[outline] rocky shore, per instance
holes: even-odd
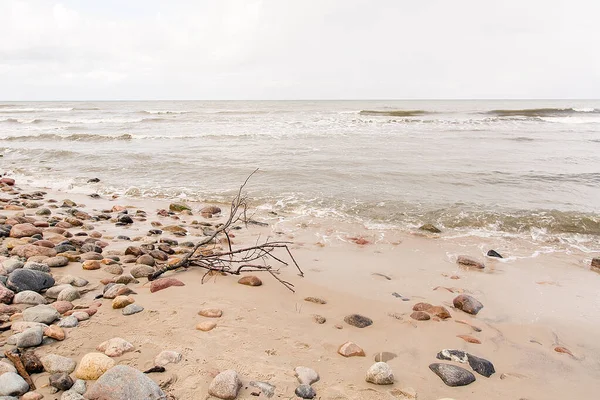
[[[429,224],[413,235],[379,241],[364,230],[335,243],[317,239],[314,231],[293,232],[267,223],[238,224],[231,239],[234,244],[252,244],[260,237],[274,235],[294,242],[292,249],[306,269],[306,278],[299,278],[290,267],[278,272],[297,289],[293,294],[268,275],[221,276],[194,268],[174,270],[151,282],[147,278],[161,265],[176,263],[201,239],[211,235],[227,215],[218,205],[148,202],[144,200],[75,196],[22,187],[6,176],[0,182],[0,399],[205,399],[267,398],[380,399],[560,399],[569,394],[586,398],[600,379],[599,348],[588,334],[598,327],[598,304],[588,306],[590,313],[554,324],[571,310],[591,302],[600,279],[600,258],[578,255],[586,267],[570,273],[560,263],[574,259],[572,254],[518,261],[510,267],[528,266],[530,270],[509,272],[500,255],[486,243],[443,242],[440,230]],[[219,238],[206,245],[205,251],[224,250]],[[581,299],[548,299],[568,293]],[[537,288],[539,293],[522,293],[522,286]],[[574,320],[579,332],[568,331]]]

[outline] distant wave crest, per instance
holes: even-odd
[[[125,140],[129,140],[133,138],[131,134],[123,134],[118,136],[110,135],[86,134],[81,133],[79,134],[64,135],[50,134],[28,135],[19,135],[2,137],[0,139],[8,141],[58,141],[56,140],[65,141],[74,141],[97,142],[104,141]]]
[[[430,114],[432,113],[430,111],[420,110],[362,110],[358,113],[361,115],[370,116],[384,116],[405,117],[420,116]]]
[[[487,114],[503,117],[516,117],[520,116],[525,117],[561,117],[586,114],[596,114],[600,113],[600,109],[590,108],[535,108],[531,109],[500,109],[488,111]]]

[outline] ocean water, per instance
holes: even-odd
[[[600,236],[600,101],[568,101],[189,101],[109,102],[0,102],[0,171],[27,183],[75,192],[186,199],[191,201],[226,200],[253,170],[259,169],[246,187],[255,207],[294,214],[361,221],[367,225],[411,230],[425,222],[459,232],[491,232],[529,235],[542,234]],[[89,178],[99,178],[101,183],[87,184]]]

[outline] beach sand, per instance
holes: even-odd
[[[266,239],[291,241],[290,248],[305,275],[301,278],[293,266],[282,266],[280,278],[294,284],[295,294],[266,273],[253,273],[262,279],[262,287],[240,285],[236,276],[211,276],[201,282],[205,271],[198,268],[168,272],[162,277],[174,277],[186,284],[151,293],[145,277],[129,285],[135,292],[135,303],[144,307],[144,311],[126,317],[105,298],[95,315],[75,328],[67,329],[67,339],[36,348],[36,355],[54,353],[79,361],[86,353],[95,352],[99,343],[118,336],[134,344],[135,350],[115,358],[116,363],[128,365],[143,371],[154,366],[154,357],[164,349],[182,353],[182,361],[166,365],[166,372],[148,374],[174,399],[209,399],[208,387],[218,372],[233,368],[244,382],[237,399],[255,398],[250,381],[266,381],[276,386],[274,398],[295,399],[294,391],[298,384],[293,368],[302,365],[316,370],[321,379],[312,385],[319,399],[411,399],[415,392],[418,399],[590,399],[596,397],[600,384],[600,349],[597,338],[600,328],[600,275],[588,268],[593,255],[551,243],[539,249],[517,238],[453,237],[448,231],[438,235],[419,232],[377,231],[358,224],[315,219],[299,220],[257,211],[253,218],[269,226],[248,225],[235,232],[234,246],[247,246]],[[193,219],[214,224],[226,220],[228,205],[222,205],[223,216],[206,219],[197,211],[207,204],[190,203],[193,215],[176,214],[179,219],[157,215],[157,209],[168,209],[169,201],[127,198],[99,198],[21,186],[17,185],[0,193],[3,200],[19,200],[19,194],[42,190],[48,191],[40,206],[48,206],[47,199],[75,201],[78,209],[93,215],[117,205],[128,207],[130,215],[144,209],[148,218],[120,227],[109,221],[87,221],[108,245],[102,254],[122,252],[126,247],[155,242],[161,237],[196,242],[204,235],[192,223]],[[449,387],[428,368],[431,363],[442,362],[461,366],[470,371],[468,364],[437,360],[435,354],[444,349],[463,350],[493,362],[496,372],[488,378],[475,373],[476,382],[462,387]],[[102,291],[101,279],[115,276],[102,270],[83,270],[79,261],[51,271],[55,278],[69,274],[88,279],[87,291],[74,305],[91,305]],[[387,362],[396,377],[393,385],[376,385],[365,381],[365,375],[378,352],[391,352],[397,356]],[[442,320],[417,321],[411,318],[412,307],[421,301],[446,307],[452,317]],[[453,307],[453,299],[463,292],[482,301],[484,308],[474,316]],[[183,226],[191,233],[183,238],[170,235],[148,236],[152,221]],[[203,308],[221,308],[223,317],[212,319],[218,326],[207,333],[194,328],[208,319],[197,314]],[[48,399],[60,398],[60,393],[51,394],[47,373],[31,375],[39,393]],[[339,346],[351,340],[364,350],[366,357],[344,357],[337,353]],[[485,270],[464,269],[456,263],[457,255],[468,255],[486,263]],[[373,325],[361,329],[345,323],[345,316],[357,313],[373,319]],[[0,216],[11,217],[24,214],[39,220],[48,219],[34,214],[38,208],[19,210],[0,210]],[[484,256],[492,248],[509,257],[501,260]],[[52,216],[64,218],[66,208],[52,208]],[[471,335],[482,344],[468,343],[456,335]],[[310,296],[327,300],[325,305],[303,300]],[[14,332],[0,332],[0,345]],[[315,323],[314,314],[327,318],[324,324]],[[573,355],[554,351],[559,346],[568,349]],[[349,238],[363,238],[369,243],[361,245]],[[120,235],[127,235],[132,241],[113,239]],[[74,226],[68,231],[90,233]],[[135,264],[123,264],[126,274]],[[459,319],[480,328],[479,333]],[[15,346],[3,344],[1,353]],[[284,251],[277,255],[289,261]]]

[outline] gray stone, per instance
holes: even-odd
[[[39,346],[42,342],[43,338],[43,329],[40,327],[32,327],[19,334],[18,335],[16,342],[17,347],[22,348]]]
[[[452,387],[459,386],[464,386],[470,384],[476,380],[474,375],[470,372],[463,368],[450,364],[435,363],[428,366],[434,373],[440,377],[445,384]]]
[[[139,278],[146,277],[150,275],[155,271],[153,267],[146,265],[137,265],[130,270],[130,274],[135,278]]]
[[[54,354],[48,354],[40,358],[42,364],[47,372],[51,374],[64,372],[70,374],[75,370],[76,365],[76,361],[69,358]]]
[[[67,301],[72,302],[75,300],[79,299],[81,296],[79,290],[69,285],[70,287],[66,288],[60,292],[57,298],[58,301]]]
[[[385,385],[394,383],[394,376],[392,371],[388,364],[384,362],[377,362],[368,369],[366,376],[366,381],[372,383],[379,385]]]
[[[138,313],[144,310],[145,309],[141,306],[135,303],[127,306],[122,309],[122,314],[125,315],[130,315]]]
[[[10,273],[7,282],[7,287],[15,292],[19,292],[27,290],[31,290],[39,293],[42,290],[47,289],[53,286],[55,282],[51,275],[40,271],[25,269],[17,269]]]
[[[461,363],[467,363],[468,359],[468,354],[464,351],[448,349],[441,350],[436,356],[437,359],[444,360],[453,361]]]
[[[70,389],[74,383],[72,378],[68,374],[63,372],[64,373],[58,373],[52,374],[49,378],[49,384],[53,387],[61,391],[65,391]]]
[[[472,369],[476,372],[483,376],[488,377],[495,373],[495,369],[492,363],[485,359],[475,356],[471,354],[468,354],[468,362]]]
[[[23,320],[31,322],[38,322],[46,324],[50,324],[61,317],[57,310],[53,307],[49,305],[38,305],[27,309],[23,311]]]
[[[47,264],[43,263],[31,262],[27,262],[23,267],[23,269],[27,269],[50,273],[50,268]]]
[[[61,327],[62,328],[73,328],[78,326],[79,321],[75,316],[71,315],[70,316],[63,318],[58,322],[57,326]]]
[[[72,390],[82,395],[86,392],[87,388],[86,387],[86,381],[79,379],[77,379],[74,384],[70,390]]]
[[[66,391],[62,394],[60,399],[63,400],[85,400],[85,399],[82,394],[79,393],[71,389],[71,390]]]
[[[211,395],[223,400],[232,400],[236,398],[239,390],[242,385],[242,383],[238,376],[237,372],[233,370],[226,370],[217,375],[210,384],[208,392]]]
[[[18,259],[14,258],[10,258],[8,259],[3,261],[2,263],[5,271],[9,274],[17,269],[23,268],[24,264],[23,262]]]
[[[33,305],[46,304],[45,298],[40,294],[36,292],[30,290],[26,290],[16,294],[13,299],[13,304],[24,304]]]
[[[60,293],[64,290],[68,288],[74,287],[69,284],[65,283],[50,287],[45,293],[45,297],[52,299],[57,299]]]
[[[166,395],[154,381],[138,370],[125,365],[118,365],[107,370],[86,393],[86,398],[92,400],[120,400],[124,399],[133,400],[163,400],[167,399]]]
[[[295,374],[300,384],[307,385],[312,385],[313,383],[318,382],[320,378],[317,372],[310,368],[302,366],[295,367]]]
[[[312,399],[316,397],[316,393],[314,389],[309,385],[305,384],[300,384],[295,390],[295,394],[299,397],[303,399]]]
[[[0,376],[0,396],[19,396],[25,394],[29,390],[29,386],[26,382],[21,376],[16,373],[12,372],[6,372]]]
[[[373,321],[369,318],[358,314],[352,314],[352,315],[345,316],[344,321],[350,325],[360,328],[368,327],[368,326],[372,325]]]
[[[45,263],[51,268],[57,268],[67,266],[69,262],[69,258],[62,256],[54,256],[56,257],[51,257],[45,260]]]

